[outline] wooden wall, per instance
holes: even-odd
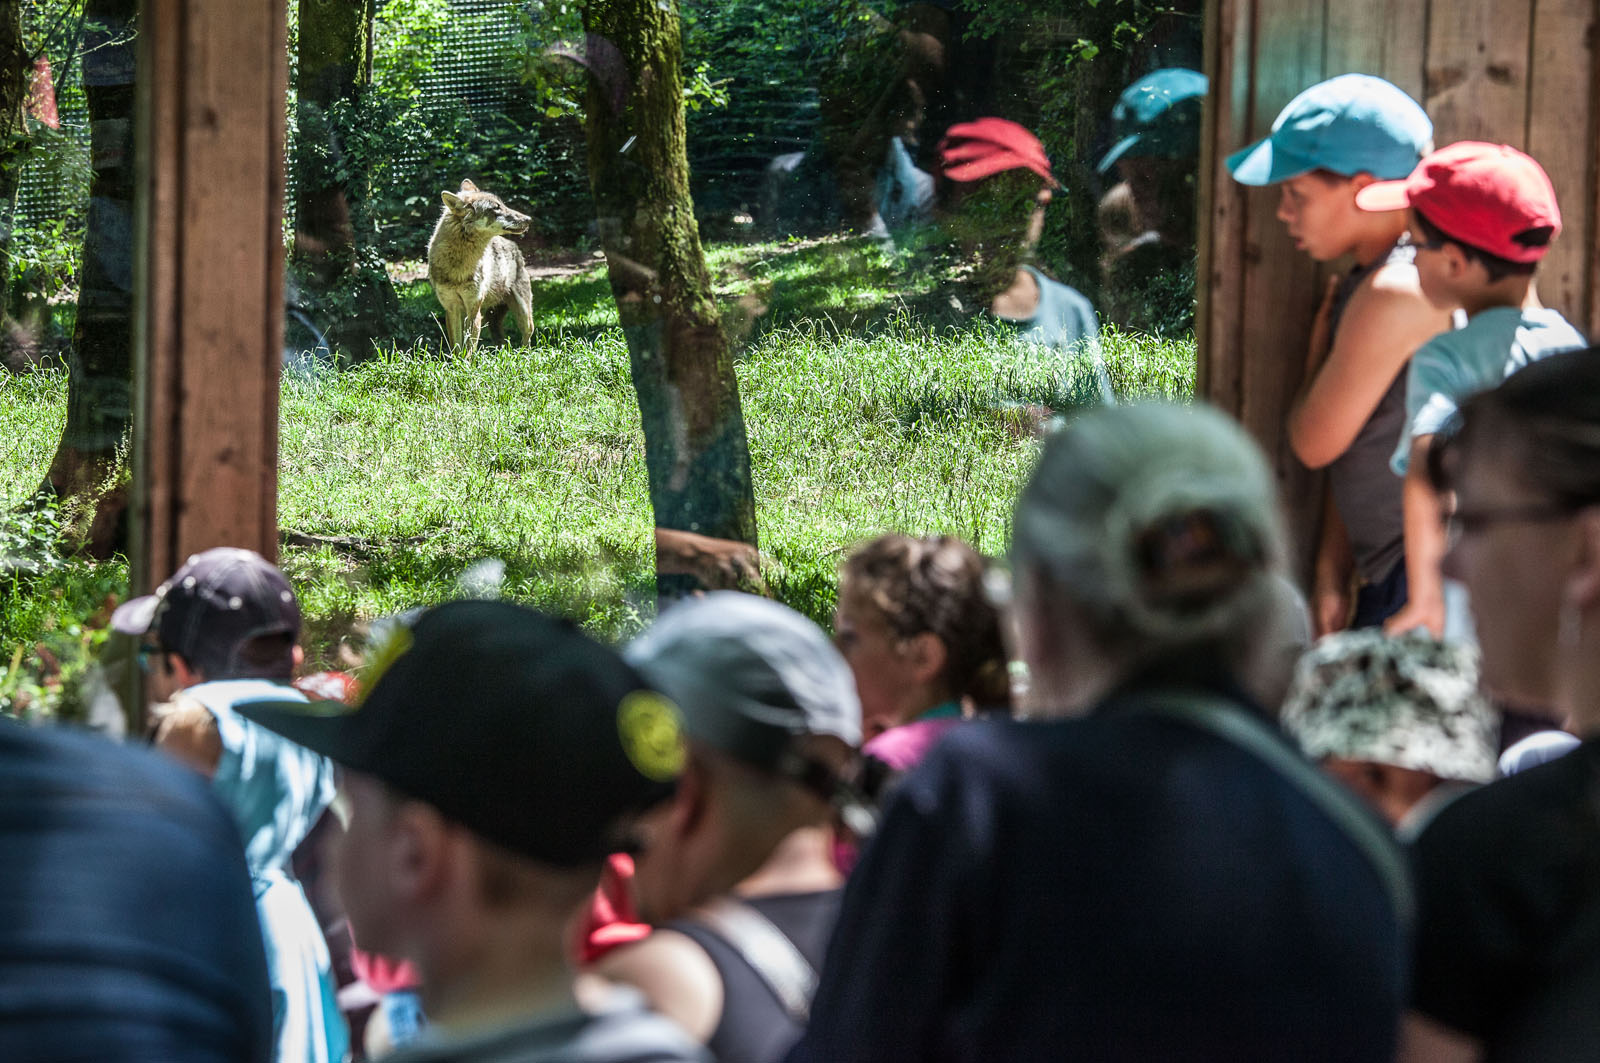
[[[280,0],[144,0],[142,7],[138,208],[135,427],[134,591],[142,593],[169,574],[192,552],[219,545],[250,547],[273,559],[276,553],[278,410],[283,312],[283,237],[285,93],[287,77],[286,8]]]
[[[1275,216],[1277,189],[1247,189],[1232,180],[1222,163],[1228,153],[1268,133],[1276,113],[1302,88],[1347,71],[1382,75],[1420,100],[1435,124],[1436,145],[1469,138],[1509,143],[1534,155],[1551,175],[1563,213],[1564,231],[1540,270],[1539,293],[1592,338],[1600,338],[1600,127],[1599,0],[1207,0],[1206,64],[1212,87],[1202,151],[1199,346],[1199,392],[1239,417],[1273,457],[1296,541],[1306,547],[1319,515],[1320,481],[1299,466],[1284,442],[1285,411],[1297,390],[1322,271],[1292,246]]]

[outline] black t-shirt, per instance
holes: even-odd
[[[1600,1056],[1600,740],[1590,740],[1561,758],[1465,794],[1438,813],[1412,847],[1419,901],[1413,1006],[1429,1017],[1486,1042],[1489,1060],[1587,1061]]]
[[[125,748],[97,736],[34,729],[0,719],[0,1060],[108,1060],[159,1063],[262,1063],[271,1057],[272,1019],[263,941],[237,828],[199,775],[149,751]]]
[[[1390,1061],[1403,994],[1405,943],[1387,890],[1367,858],[1309,798],[1256,756],[1203,729],[1140,711],[1134,694],[1080,719],[1048,722],[979,722],[954,730],[901,785],[849,883],[806,1035],[788,1058],[792,1062],[1086,1059],[1101,1061]]]

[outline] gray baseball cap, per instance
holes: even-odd
[[[649,682],[679,705],[687,735],[759,769],[778,770],[794,736],[806,735],[835,736],[854,748],[861,740],[861,708],[850,668],[820,627],[787,606],[757,596],[725,591],[683,601],[668,610],[624,650],[624,656]]]

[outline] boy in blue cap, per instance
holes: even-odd
[[[1353,255],[1356,268],[1330,282],[1313,330],[1303,385],[1290,410],[1287,433],[1293,451],[1308,467],[1329,469],[1329,499],[1316,556],[1313,613],[1318,636],[1347,627],[1377,626],[1400,609],[1407,598],[1401,491],[1387,464],[1405,417],[1403,370],[1413,350],[1450,326],[1449,313],[1431,304],[1420,288],[1404,211],[1364,212],[1354,203],[1358,191],[1375,182],[1408,176],[1431,145],[1432,126],[1423,109],[1400,89],[1378,77],[1349,73],[1311,87],[1292,100],[1277,117],[1270,136],[1226,160],[1235,179],[1247,185],[1282,185],[1277,215],[1299,247],[1319,263]],[[1360,577],[1352,610],[1351,576]]]
[[[1193,330],[1194,310],[1196,183],[1202,107],[1209,83],[1202,73],[1182,68],[1162,68],[1140,78],[1123,91],[1111,113],[1114,143],[1095,168],[1103,175],[1115,168],[1122,181],[1101,200],[1102,221],[1124,195],[1131,206],[1132,226],[1120,239],[1102,228],[1106,243],[1103,295],[1106,318],[1123,326],[1157,334],[1178,335]]]

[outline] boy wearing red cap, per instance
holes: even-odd
[[[1009,120],[987,117],[951,126],[940,146],[942,176],[953,185],[955,207],[944,221],[977,261],[973,275],[993,315],[1018,325],[1020,340],[1058,350],[1068,356],[1055,383],[1059,404],[1066,406],[1114,402],[1100,349],[1098,317],[1088,299],[1074,289],[1048,277],[1025,262],[1043,234],[1045,208],[1058,185],[1041,142],[1024,127]]]
[[[1534,272],[1562,225],[1554,188],[1538,162],[1510,146],[1464,141],[1430,153],[1406,179],[1371,184],[1356,195],[1357,206],[1367,211],[1391,211],[1409,207],[1409,231],[1422,292],[1436,307],[1465,310],[1468,320],[1464,328],[1440,334],[1417,350],[1410,363],[1406,394],[1406,422],[1390,466],[1405,479],[1403,498],[1408,601],[1385,625],[1392,633],[1423,626],[1437,637],[1443,634],[1445,612],[1441,567],[1446,544],[1437,497],[1426,480],[1427,453],[1434,435],[1451,421],[1461,400],[1489,388],[1531,362],[1557,352],[1586,346],[1583,336],[1556,310],[1541,306],[1534,290]]]

